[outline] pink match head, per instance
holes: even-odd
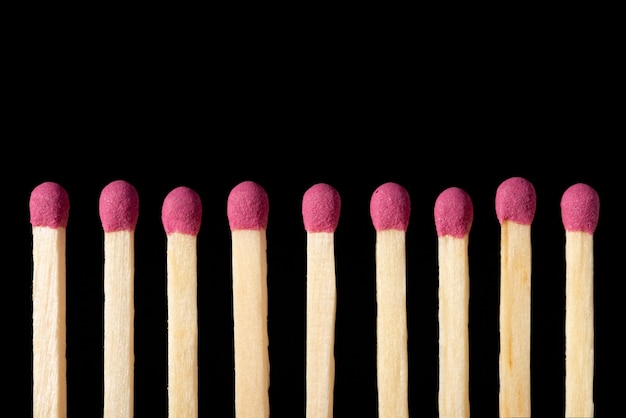
[[[232,189],[228,197],[227,204],[227,215],[231,230],[263,230],[267,228],[269,207],[268,197],[265,190],[257,183],[250,181],[245,181],[240,183]]]
[[[456,187],[450,187],[441,192],[435,201],[434,210],[435,225],[438,236],[443,236],[448,235],[457,238],[462,238],[468,235],[472,225],[473,219],[473,205],[470,197],[463,189]]]
[[[99,202],[99,212],[103,228],[105,232],[111,232],[127,230],[131,231],[135,230],[138,217],[138,206],[139,208],[138,194],[134,186],[123,180],[118,180],[112,182],[105,186],[101,192]]]
[[[54,182],[44,182],[35,187],[31,192],[29,204],[30,214],[30,221],[33,226],[54,228],[67,227],[69,212],[69,199],[66,190],[61,186]]]
[[[195,236],[199,233],[202,217],[202,206],[200,197],[198,193],[192,189],[184,186],[180,186],[170,191],[163,201],[162,210],[162,222],[167,236],[175,232]]]
[[[496,212],[498,219],[501,225],[506,219],[522,225],[530,225],[533,221],[536,209],[536,193],[533,185],[527,180],[521,177],[513,177],[506,180],[500,184],[497,190],[495,200]]]
[[[411,206],[409,193],[405,188],[396,183],[388,182],[378,187],[373,194],[370,201],[370,213],[374,227],[378,231],[393,229],[398,230],[406,231],[409,222]]]
[[[589,234],[594,234],[598,222],[600,205],[598,193],[593,188],[586,184],[582,183],[578,183],[569,187],[563,194],[560,204],[563,224],[566,230],[571,231],[583,231]]]
[[[305,230],[309,232],[334,232],[338,224],[340,212],[341,202],[339,193],[330,185],[322,183],[318,183],[309,188],[304,194],[302,202],[302,212]]]

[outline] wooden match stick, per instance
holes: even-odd
[[[187,187],[181,186],[172,190],[164,200],[162,208],[162,221],[167,237],[167,284],[168,340],[168,416],[172,418],[198,418],[198,340],[197,295],[197,238],[200,228],[202,213],[201,200],[197,192]]]
[[[435,225],[438,237],[439,286],[438,294],[439,302],[439,382],[438,401],[440,418],[468,418],[470,414],[469,389],[469,311],[469,260],[468,256],[469,234],[473,220],[473,205],[468,193],[457,187],[450,187],[442,192],[436,200],[434,208]]]
[[[245,181],[232,188],[227,201],[227,215],[231,231],[232,251],[233,310],[234,332],[235,382],[235,413],[238,418],[246,418],[253,417],[266,418],[270,416],[269,393],[269,375],[267,283],[267,250],[266,233],[269,207],[267,194],[261,186],[251,181]]]
[[[29,204],[33,243],[32,253],[33,259],[32,315],[33,337],[33,418],[63,418],[67,416],[66,359],[66,230],[69,212],[69,199],[66,190],[55,182],[45,182],[32,189]]]
[[[135,187],[122,179],[109,183],[101,192],[99,203],[99,212],[104,233],[104,395],[103,418],[131,418],[134,414],[134,237],[138,214],[138,195]]]
[[[377,381],[379,418],[403,418],[409,416],[408,399],[408,339],[406,301],[406,232],[410,215],[410,197],[406,189],[397,183],[389,182],[377,187],[370,200],[370,213],[376,233],[376,249],[375,253],[376,267],[377,333]]]
[[[500,380],[499,399],[499,417],[531,417],[530,362],[531,320],[531,225],[536,211],[536,195],[534,187],[529,181],[520,177],[512,177],[501,183],[497,189],[495,201],[496,213],[501,226],[500,313],[499,323],[500,329],[500,346],[499,369]]]
[[[568,188],[564,193],[561,200],[561,210],[566,239],[565,253],[566,261],[566,292],[565,339],[566,343],[565,364],[566,373],[565,386],[565,417],[594,417],[593,387],[594,381],[594,293],[593,278],[594,256],[593,252],[594,236],[598,221],[600,205],[598,193],[587,184],[577,183]]]
[[[303,197],[302,206],[303,223],[307,234],[307,301],[306,344],[306,418],[333,418],[334,373],[334,347],[336,304],[336,287],[334,241],[334,233],[338,224],[341,202],[339,194],[331,185],[319,183],[307,189]]]

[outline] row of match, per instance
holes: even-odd
[[[270,418],[266,232],[269,209],[268,197],[262,185],[246,180],[235,186],[228,195],[227,213],[231,234],[233,320],[235,379],[235,413],[238,418]],[[63,418],[67,416],[65,279],[66,231],[71,206],[67,191],[55,182],[43,182],[32,190],[29,203],[33,240],[32,324],[33,328],[33,418]],[[496,213],[501,226],[499,398],[499,417],[530,417],[531,226],[536,210],[535,187],[523,177],[513,177],[499,184],[495,198]],[[407,189],[391,181],[376,188],[370,199],[370,216],[376,232],[376,333],[378,417],[383,418],[409,418],[405,235],[410,222],[411,202]],[[134,185],[119,179],[101,189],[99,211],[104,233],[104,370],[103,418],[130,418],[134,416],[134,236],[139,210],[139,197]],[[474,214],[471,197],[461,188],[449,187],[436,198],[433,212],[438,241],[438,309],[439,355],[438,404],[440,418],[469,418],[469,266],[468,247]],[[161,216],[167,243],[168,417],[198,417],[197,236],[201,228],[202,202],[198,192],[182,185],[172,190],[163,200]],[[334,234],[340,218],[341,196],[330,184],[318,183],[307,189],[302,198],[302,219],[307,234],[306,267],[306,418],[329,418],[333,416],[336,291]],[[593,239],[599,216],[599,196],[588,184],[576,183],[563,192],[560,204],[566,239],[565,417],[594,417],[593,387],[594,373]]]

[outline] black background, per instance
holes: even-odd
[[[27,39],[27,47],[13,50],[5,137],[3,210],[9,230],[4,259],[13,267],[5,273],[8,331],[5,335],[9,401],[31,397],[31,323],[32,239],[28,208],[29,192],[43,181],[55,181],[67,189],[71,201],[67,235],[67,356],[68,412],[70,417],[98,417],[102,413],[103,234],[98,213],[98,198],[104,185],[121,178],[136,186],[141,204],[135,236],[135,416],[165,418],[167,409],[166,238],[160,218],[162,201],[173,188],[184,184],[200,193],[204,217],[198,237],[199,406],[201,416],[234,416],[230,235],[226,213],[227,193],[242,180],[254,180],[267,190],[270,205],[267,239],[272,418],[305,416],[305,335],[306,237],[301,218],[302,195],[314,183],[325,182],[339,190],[343,206],[335,238],[337,286],[335,417],[376,417],[375,234],[369,214],[369,199],[377,186],[393,180],[410,192],[412,208],[407,235],[407,312],[409,332],[409,393],[411,416],[437,417],[437,240],[433,218],[434,199],[447,187],[458,186],[469,192],[476,213],[470,235],[470,397],[472,417],[498,416],[498,318],[500,227],[493,208],[497,186],[508,177],[521,176],[535,184],[538,208],[532,226],[532,405],[534,417],[564,415],[564,236],[559,204],[562,193],[572,184],[583,181],[598,190],[601,203],[599,223],[595,234],[596,416],[610,416],[622,403],[621,355],[622,298],[613,281],[621,281],[623,113],[611,99],[623,97],[615,52],[602,41],[611,37],[610,28],[590,40],[585,33],[571,39],[546,30],[547,38],[526,36],[532,31],[522,25],[500,37],[477,29],[424,39],[403,26],[384,37],[347,32],[330,41],[317,39],[314,32],[295,38],[269,30],[243,36],[235,29],[217,36],[195,25],[175,33],[134,32],[131,22],[92,31],[87,21],[76,32],[59,28]]]

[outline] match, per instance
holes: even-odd
[[[333,413],[335,317],[336,313],[336,287],[334,241],[334,233],[338,224],[341,205],[340,194],[331,186],[324,183],[318,183],[309,188],[304,194],[302,204],[302,213],[304,226],[307,233],[307,252],[306,353],[306,418],[333,418]]]
[[[512,177],[501,183],[496,192],[495,204],[496,214],[501,226],[500,289],[500,347],[499,370],[500,383],[499,398],[499,409],[500,417],[531,417],[531,372],[530,365],[531,333],[531,226],[536,210],[536,193],[533,184],[521,177]]]
[[[406,236],[411,208],[409,192],[398,183],[388,182],[378,187],[371,196],[370,205],[370,214],[376,233],[375,259],[376,263],[377,361],[377,381],[379,418],[405,418],[409,416],[408,393],[408,339],[406,301]]]
[[[168,323],[168,416],[172,418],[198,418],[198,328],[197,287],[197,236],[199,232],[202,218],[202,206],[200,197],[196,191],[183,185],[170,191],[163,201],[162,210],[162,222],[167,238],[167,301]]]
[[[565,230],[566,288],[565,337],[566,344],[565,361],[565,417],[594,417],[594,411],[594,284],[594,234],[598,224],[600,203],[598,194],[595,189],[584,183],[578,183],[571,186],[563,193],[560,205],[563,225]]]
[[[69,198],[65,188],[54,182],[44,182],[35,187],[31,193],[29,203],[33,245],[32,251],[33,263],[32,298],[33,363],[32,367],[33,383],[33,418],[65,418],[67,414],[66,339],[66,231],[69,214]]]
[[[232,251],[232,272],[235,370],[235,413],[238,418],[268,418],[270,414],[269,391],[269,347],[267,322],[268,314],[267,285],[267,247],[266,232],[268,221],[269,205],[267,193],[259,184],[251,181],[244,181],[235,186],[229,194],[227,202],[227,215],[231,231]]]
[[[134,244],[135,230],[138,218],[139,201],[137,192],[134,186],[123,180],[116,180],[105,186],[101,191],[99,203],[99,212],[104,234],[104,397],[103,418],[132,418],[134,414]]]
[[[449,187],[436,198],[434,209],[435,225],[438,239],[439,287],[438,293],[439,303],[438,313],[439,321],[439,381],[438,402],[440,418],[468,418],[470,414],[469,389],[469,262],[468,251],[470,230],[473,222],[473,205],[470,197],[464,190],[457,187]]]

